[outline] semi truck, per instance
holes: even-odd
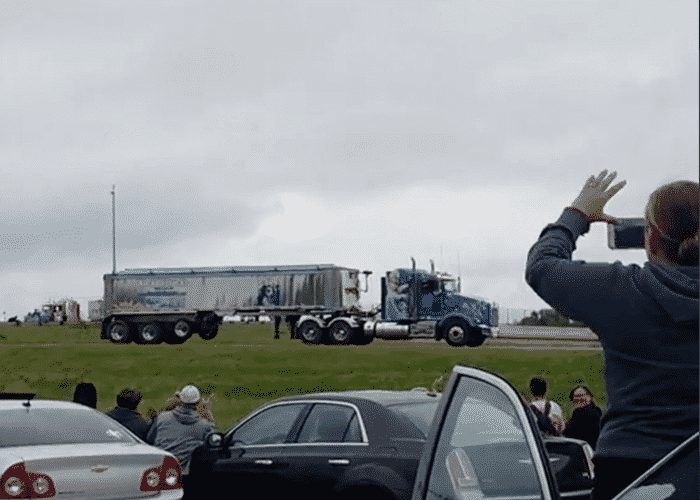
[[[104,290],[101,338],[117,343],[157,344],[163,342],[180,345],[196,333],[205,341],[216,337],[223,317],[237,315],[266,315],[276,319],[276,327],[283,320],[288,323],[292,337],[310,344],[369,344],[374,338],[393,339],[428,338],[443,339],[452,346],[477,346],[498,333],[498,308],[488,300],[460,295],[460,280],[447,273],[436,272],[432,260],[430,271],[417,269],[412,258],[412,267],[389,270],[381,279],[381,305],[367,310],[360,306],[360,294],[368,291],[368,277],[372,272],[328,264],[285,266],[256,266],[130,269],[104,275]],[[362,290],[360,275],[365,276]]]

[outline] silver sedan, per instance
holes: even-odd
[[[179,499],[183,496],[180,465],[174,456],[164,451],[146,444],[117,422],[96,410],[73,403],[60,401],[23,399],[3,399],[0,395],[0,498],[10,499],[33,498],[95,499],[135,499],[140,498]]]

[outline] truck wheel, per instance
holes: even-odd
[[[199,333],[200,338],[204,340],[210,340],[214,338],[218,335],[218,330],[219,326],[220,325],[217,324],[210,326],[205,329],[202,329]]]
[[[483,344],[486,339],[486,337],[479,329],[475,328],[470,328],[468,334],[466,345],[469,347],[477,347]]]
[[[297,334],[305,343],[312,344],[320,344],[322,341],[324,336],[323,333],[323,329],[314,321],[310,320],[306,320],[299,326]]]
[[[471,327],[465,320],[458,318],[454,318],[445,322],[442,328],[442,335],[449,345],[457,347],[465,346],[472,347],[476,347],[482,345],[486,338],[478,328]]]
[[[374,336],[368,336],[364,335],[364,332],[360,329],[358,330],[357,330],[355,338],[352,343],[358,345],[367,345],[371,343],[374,339]]]
[[[137,343],[142,344],[160,344],[163,340],[163,334],[162,329],[159,323],[155,322],[151,322],[141,325],[138,331],[136,339],[135,339]]]
[[[171,333],[168,340],[168,343],[175,344],[182,344],[191,337],[192,333],[192,327],[189,321],[185,319],[180,319],[173,325]]]
[[[114,343],[126,344],[130,342],[132,337],[131,330],[129,324],[122,320],[118,320],[111,323],[108,328],[108,335],[110,340]]]
[[[347,322],[343,321],[337,321],[330,326],[329,331],[329,339],[332,344],[345,345],[350,343],[353,336],[353,329]]]
[[[219,317],[215,314],[208,314],[201,320],[200,325],[199,336],[204,340],[210,340],[216,337],[218,333],[219,323]]]
[[[455,347],[458,347],[466,345],[469,337],[469,330],[470,328],[468,324],[465,320],[458,318],[452,318],[445,322],[442,327],[442,335],[448,344]]]

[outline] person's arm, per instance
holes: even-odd
[[[154,445],[157,437],[157,417],[154,417],[148,430],[145,441],[150,444]]]
[[[527,260],[525,277],[528,284],[542,299],[567,317],[587,322],[591,315],[600,311],[600,307],[606,306],[616,276],[624,271],[622,264],[595,264],[572,260],[576,239],[588,231],[591,221],[613,221],[612,217],[603,213],[604,204],[624,186],[624,181],[608,188],[615,176],[604,171],[596,179],[590,178],[572,205],[566,208],[556,222],[545,227],[538,240],[529,251]]]

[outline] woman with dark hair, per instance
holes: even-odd
[[[687,181],[674,182],[660,187],[651,194],[646,209],[645,247],[648,260],[643,266],[572,261],[576,239],[588,232],[591,222],[615,222],[604,210],[606,203],[625,186],[625,181],[611,185],[616,175],[603,170],[599,175],[588,179],[577,197],[554,224],[547,225],[529,252],[526,269],[526,280],[538,295],[562,314],[586,324],[599,338],[604,352],[607,409],[603,417],[594,460],[596,471],[594,494],[595,500],[611,498],[657,461],[698,430],[698,360],[699,356],[698,331],[698,183]]]
[[[574,409],[571,417],[567,422],[563,434],[567,437],[580,439],[588,442],[593,449],[595,449],[600,430],[600,423],[602,412],[600,408],[595,404],[592,393],[588,387],[584,385],[577,385],[569,392],[569,399],[574,403]]]
[[[92,408],[96,408],[97,402],[97,392],[94,384],[87,382],[81,382],[77,384],[74,393],[73,402],[79,403]]]

